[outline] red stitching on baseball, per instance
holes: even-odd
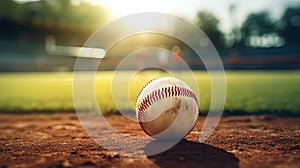
[[[153,104],[154,100],[153,101],[154,97],[154,93],[153,91],[150,95],[150,105]]]
[[[171,87],[160,88],[160,89],[154,91],[149,94],[143,99],[138,107],[138,120],[141,125],[142,123],[142,119],[146,110],[150,107],[150,105],[157,101],[158,101],[166,97],[180,96],[184,96],[193,98],[196,103],[198,108],[199,108],[198,100],[196,96],[191,90],[182,87],[174,86],[176,87],[171,86]],[[160,90],[161,88],[161,92]]]
[[[161,99],[160,89],[158,89],[158,100]]]
[[[148,84],[157,79],[159,78],[155,78],[146,83],[146,85],[144,85],[142,89],[140,91],[137,97],[136,101],[137,103],[137,100],[142,92]]]

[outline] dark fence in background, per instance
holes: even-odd
[[[15,42],[2,42],[0,44],[0,72],[12,72],[35,71],[72,71],[76,60],[76,57],[50,55],[46,52],[45,45],[41,43],[35,43],[23,41]],[[284,48],[251,49],[245,50],[232,50],[220,51],[219,54],[221,56],[225,69],[300,69],[300,48],[294,47]],[[189,64],[192,69],[206,69],[202,62],[195,53],[183,51],[184,55],[184,60]],[[110,70],[114,68],[122,59],[122,57],[115,57],[111,58],[109,57],[102,60],[101,65],[101,69]],[[129,65],[128,69],[138,66],[133,64],[134,65]]]

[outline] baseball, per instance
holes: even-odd
[[[189,86],[182,81],[175,78],[169,77],[162,77],[153,80],[146,84],[139,94],[136,103],[136,115],[139,123],[144,132],[150,136],[155,139],[162,139],[162,140],[183,138],[186,135],[191,131],[197,121],[199,104],[196,96]]]

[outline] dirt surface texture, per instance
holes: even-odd
[[[56,114],[0,114],[0,167],[223,167],[239,167],[243,168],[248,167],[300,167],[300,117],[285,117],[264,115],[252,116],[223,116],[218,126],[209,138],[203,143],[198,142],[199,134],[206,116],[199,117],[198,121],[191,133],[177,144],[166,151],[152,156],[135,157],[122,155],[105,149],[98,144],[86,133],[75,114],[71,113],[58,113]],[[109,115],[104,117],[115,129],[123,133],[136,137],[143,137],[147,136],[142,130],[137,122],[132,121],[121,115]],[[126,146],[126,141],[122,139],[116,139],[113,135],[107,134],[107,144],[113,141],[117,141]],[[104,130],[98,130],[100,134]]]

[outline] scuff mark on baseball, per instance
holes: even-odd
[[[194,93],[189,86],[182,81],[178,79],[170,77],[162,77],[153,80],[146,84],[139,94],[137,98],[136,105],[136,115],[139,123],[144,132],[155,139],[167,140],[170,139],[180,139],[187,135],[193,128],[197,120],[199,111],[199,105],[197,96]]]

